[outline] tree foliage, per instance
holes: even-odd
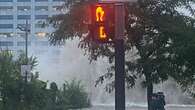
[[[73,79],[75,80],[71,80],[70,82],[66,81],[65,82],[63,85],[62,89],[58,89],[57,84],[54,82],[53,81],[50,85],[50,89],[48,91],[47,104],[45,110],[61,110],[78,109],[90,107],[90,105],[89,98],[87,93],[84,89],[84,87],[81,82],[82,81],[77,80]]]
[[[26,82],[22,76],[21,75],[20,70],[20,66],[24,64],[26,64],[26,59],[24,55],[22,54],[17,57],[17,58],[13,56],[13,54],[9,51],[0,51],[0,109],[3,110],[67,110],[74,107],[77,108],[89,107],[88,96],[80,82],[80,81],[75,80],[71,82],[66,82],[66,89],[64,85],[63,90],[60,90],[55,82],[51,82],[49,90],[47,87],[47,82],[41,81],[39,78],[38,72],[34,73],[33,72],[32,78],[30,82]],[[37,64],[37,62],[35,57],[32,57],[28,58],[28,63],[32,65],[32,70]]]
[[[88,95],[85,91],[84,86],[83,86],[81,81],[73,79],[74,80],[72,80],[69,82],[65,81],[65,83],[63,85],[62,96],[63,96],[66,103],[65,105],[68,105],[67,108],[72,109],[76,109],[89,107],[90,105],[90,101]]]
[[[46,88],[46,85],[44,88],[45,83],[39,80],[33,74],[32,80],[31,82],[26,84],[21,76],[20,67],[22,64],[26,64],[26,61],[24,55],[22,54],[17,58],[15,58],[11,52],[7,50],[5,51],[1,51],[0,54],[0,88],[1,97],[0,106],[2,110],[14,110],[12,109],[19,110],[25,108],[38,110],[42,108],[40,107],[43,107],[43,104],[41,104],[44,95],[43,93]],[[36,58],[32,57],[29,58],[29,63],[33,65],[32,67],[33,69],[36,64],[37,63]]]
[[[179,12],[179,8],[183,8],[186,12],[190,12],[190,16],[194,16],[194,10],[192,6],[195,1],[193,0],[137,0],[137,3],[127,3],[126,6],[127,13],[126,14],[126,33],[125,44],[126,56],[130,58],[132,51],[136,54],[133,61],[132,58],[126,59],[126,81],[128,87],[132,87],[135,83],[136,78],[140,77],[144,77],[145,80],[142,82],[147,86],[148,100],[149,103],[153,89],[153,84],[165,81],[170,77],[172,77],[180,84],[184,91],[191,92],[192,94],[193,90],[188,89],[194,86],[195,74],[194,51],[195,41],[193,36],[195,35],[194,18]],[[85,50],[87,54],[89,54],[91,60],[97,60],[98,57],[107,57],[112,65],[113,64],[114,58],[114,45],[110,44],[100,45],[102,44],[97,44],[91,41],[92,35],[89,30],[90,26],[87,21],[90,21],[89,13],[90,7],[89,9],[89,5],[97,1],[95,0],[66,0],[63,7],[67,9],[67,13],[55,16],[51,19],[50,23],[54,24],[57,30],[51,35],[50,40],[52,44],[59,44],[64,41],[68,39],[73,39],[77,36],[80,40],[79,47]],[[114,73],[114,64],[105,75],[101,76],[98,80],[98,82],[102,82],[105,79],[111,79]],[[109,85],[113,86],[114,82]]]

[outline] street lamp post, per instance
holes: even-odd
[[[32,74],[30,73],[31,67],[28,63],[29,63],[28,60],[28,34],[30,31],[29,24],[28,26],[28,21],[26,18],[26,21],[25,26],[19,26],[16,28],[21,29],[19,30],[25,32],[25,65],[21,65],[21,75],[24,79],[24,84],[25,82],[23,90],[24,94],[26,92],[26,88],[28,81],[29,74]],[[26,99],[25,101],[25,95],[23,95],[22,99],[25,103]],[[25,110],[25,106],[23,106],[24,108],[23,109]]]
[[[28,20],[26,20],[25,26],[21,27],[23,26],[19,26],[16,28],[21,29],[19,30],[25,32],[25,53],[26,63],[27,66],[28,62],[28,34],[30,31],[28,23]]]
[[[26,22],[25,26],[26,24],[25,29],[25,50],[26,60],[26,64],[28,64],[28,31],[29,33],[30,29],[28,29],[28,20],[26,20]]]

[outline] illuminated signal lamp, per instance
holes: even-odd
[[[99,29],[99,35],[100,39],[105,39],[107,36],[105,32],[105,27],[104,26],[100,26]]]
[[[100,6],[99,5],[96,9],[96,21],[99,22],[103,22],[105,20],[103,18],[105,13],[103,8]]]
[[[92,7],[92,25],[93,25],[92,27],[93,39],[98,42],[102,43],[106,43],[110,41],[112,38],[114,34],[114,6],[113,4],[99,3],[97,4],[93,4]]]

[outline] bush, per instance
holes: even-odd
[[[72,80],[71,81],[71,82],[64,81],[66,82],[63,85],[63,89],[62,93],[65,103],[66,101],[67,109],[72,109],[85,108],[90,106],[90,101],[87,93],[84,89],[84,87],[80,80],[74,80],[76,79]]]

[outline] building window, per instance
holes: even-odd
[[[64,0],[52,0],[55,1],[66,1]]]
[[[53,6],[52,9],[52,11],[57,12],[63,12],[61,13],[67,12],[67,9],[62,6]]]
[[[47,2],[49,0],[35,0],[35,2]]]
[[[0,46],[13,46],[13,42],[9,41],[0,41]]]
[[[17,2],[31,2],[31,0],[17,0]]]
[[[0,2],[13,2],[13,0],[0,0]]]
[[[31,9],[31,7],[29,6],[18,6],[17,9],[18,11],[22,11],[22,12],[26,11],[30,11]]]
[[[43,38],[48,36],[49,34],[45,32],[38,32],[34,34],[39,38]]]
[[[49,25],[45,19],[40,19],[42,20],[36,20],[35,24],[35,28],[44,28],[49,27]]]
[[[18,14],[17,19],[31,19],[31,16],[29,15],[19,15]]]
[[[35,26],[35,28],[45,28],[44,24],[36,23]]]
[[[49,27],[49,25],[46,20],[36,20],[35,27],[36,28],[44,28]]]
[[[35,19],[47,19],[48,17],[48,15],[35,15]]]
[[[31,24],[25,25],[27,24],[17,24],[17,29],[21,31],[24,31],[22,30],[26,28],[27,25],[27,29],[30,30],[27,32],[30,32],[31,26]]]
[[[0,6],[0,11],[13,11],[13,7],[11,6]]]
[[[13,19],[13,15],[0,15],[0,20],[12,20]]]
[[[26,27],[26,24],[17,24],[17,27]],[[30,28],[31,26],[31,24],[28,24],[27,27]]]
[[[62,9],[62,6],[53,6],[52,9],[54,11],[58,11]]]
[[[13,24],[0,24],[0,29],[9,29],[13,28]]]
[[[18,37],[25,37],[25,33],[17,33]]]
[[[49,42],[45,41],[42,41],[38,42],[38,45],[44,46],[48,46],[49,44]]]
[[[48,6],[35,6],[35,11],[48,11]]]
[[[22,41],[21,42],[17,42],[17,46],[25,46],[25,43],[27,42]],[[29,47],[31,44],[31,42],[29,40],[27,44],[28,44]]]
[[[0,33],[0,37],[5,37],[5,38],[9,37],[13,37],[15,35],[12,33]]]

